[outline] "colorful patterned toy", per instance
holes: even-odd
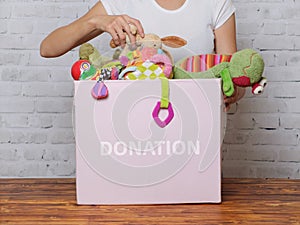
[[[131,30],[132,34],[136,35],[136,42],[132,46],[129,41],[127,36],[127,43],[125,47],[121,52],[120,56],[120,60],[126,69],[121,73],[119,79],[145,79],[146,77],[150,77],[150,79],[154,79],[158,77],[164,76],[168,78],[173,78],[172,68],[173,64],[173,59],[171,55],[167,50],[163,48],[163,45],[174,48],[178,48],[184,46],[187,42],[183,39],[179,37],[175,36],[169,36],[162,38],[155,34],[145,34],[144,38],[137,34],[135,26],[131,26]],[[117,47],[111,39],[110,46],[113,48]]]
[[[264,62],[261,56],[255,51],[251,49],[245,49],[235,53],[232,55],[213,55],[213,54],[193,56],[183,59],[176,63],[174,69],[174,78],[179,79],[202,78],[221,78],[223,83],[222,86],[223,91],[226,96],[232,96],[234,92],[234,85],[243,87],[247,87],[252,86],[252,94],[261,94],[267,82],[266,78],[262,76],[264,69]]]
[[[108,89],[106,85],[104,84],[104,80],[106,80],[110,79],[114,80],[118,79],[119,71],[117,65],[111,65],[111,67],[101,68],[103,69],[97,69],[87,60],[77,60],[73,65],[71,71],[72,77],[73,75],[74,80],[95,80],[97,81],[93,88],[91,92],[92,96],[96,99],[102,99],[107,97],[108,95]]]

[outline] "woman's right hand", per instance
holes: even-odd
[[[64,54],[74,48],[96,37],[104,32],[108,32],[111,36],[117,46],[124,46],[126,41],[126,34],[127,34],[131,43],[135,43],[135,36],[131,33],[129,24],[131,24],[137,28],[137,32],[140,36],[144,37],[144,33],[143,28],[139,20],[133,18],[126,15],[108,15],[101,2],[102,1],[98,1],[86,14],[68,25],[64,26],[58,28],[52,32],[41,42],[40,51],[41,56],[46,57],[56,57]]]
[[[124,47],[126,43],[126,35],[127,35],[130,41],[130,43],[135,43],[136,41],[136,34],[138,34],[142,37],[144,37],[144,31],[142,26],[139,20],[133,18],[127,15],[102,15],[98,17],[100,18],[94,18],[100,22],[101,20],[101,22],[97,28],[101,30],[110,34],[116,46],[119,46]],[[136,29],[136,33],[133,32],[130,25],[132,25],[137,28]]]

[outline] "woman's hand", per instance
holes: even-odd
[[[224,97],[225,108],[225,112],[228,112],[230,108],[231,104],[235,103],[241,99],[245,94],[245,88],[237,86],[235,86],[235,90],[232,96],[229,97],[225,96]]]
[[[48,35],[42,42],[40,48],[40,52],[41,56],[46,57],[56,57],[64,54],[74,48],[100,35],[104,32],[108,32],[112,37],[116,45],[124,45],[126,38],[126,33],[128,35],[130,42],[135,43],[135,37],[131,32],[129,24],[133,25],[137,28],[137,32],[140,36],[144,37],[144,33],[143,28],[140,22],[136,19],[130,17],[126,15],[108,15],[101,2],[102,1],[98,1],[87,13],[78,19],[71,23],[65,26],[60,27],[55,30]]]
[[[110,34],[116,46],[120,46],[124,47],[126,43],[126,35],[128,35],[131,44],[136,42],[136,34],[138,34],[142,37],[144,37],[144,31],[142,26],[139,20],[133,18],[128,16],[129,15],[102,15],[101,18],[97,18],[99,22],[99,29]],[[136,28],[136,32],[133,32],[130,25],[132,25]]]

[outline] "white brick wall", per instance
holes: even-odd
[[[96,0],[0,0],[0,177],[34,177],[39,176],[56,177],[75,176],[75,151],[72,121],[73,84],[69,74],[70,66],[77,57],[77,51],[73,51],[57,59],[44,59],[39,56],[39,45],[41,40],[51,31],[58,26],[66,24],[85,13]],[[223,147],[223,177],[279,177],[300,178],[300,148],[299,144],[300,122],[299,86],[300,56],[300,0],[234,0],[237,10],[238,49],[251,48],[260,51],[264,58],[266,65],[265,73],[269,82],[265,93],[258,97],[253,97],[248,89],[246,96],[232,111],[228,116],[228,128]]]
[[[50,31],[59,26],[69,23],[86,12],[95,1],[81,0],[1,0],[0,5],[0,177],[33,177],[40,176],[59,177],[75,175],[75,151],[72,118],[73,87],[72,80],[69,74],[70,66],[77,57],[77,53],[71,52],[62,57],[55,59],[44,59],[39,56],[39,45],[41,41]]]
[[[300,147],[299,143],[300,125],[299,118],[300,106],[299,102],[300,94],[299,88],[300,50],[299,46],[300,40],[300,34],[299,30],[300,22],[300,0],[234,0],[237,10],[237,22],[238,44],[239,49],[249,47],[260,51],[264,58],[266,65],[265,75],[268,79],[268,85],[263,95],[259,97],[254,97],[248,92],[245,99],[241,100],[237,107],[236,113],[228,115],[228,128],[223,147],[223,175],[226,177],[271,177],[300,178]]]

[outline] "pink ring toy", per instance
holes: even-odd
[[[174,113],[173,108],[171,103],[169,102],[168,108],[165,110],[168,110],[168,115],[166,119],[165,120],[161,120],[159,117],[159,113],[161,109],[162,110],[161,106],[161,102],[159,100],[156,105],[152,113],[152,116],[157,125],[163,128],[169,124],[173,118],[174,117]]]

